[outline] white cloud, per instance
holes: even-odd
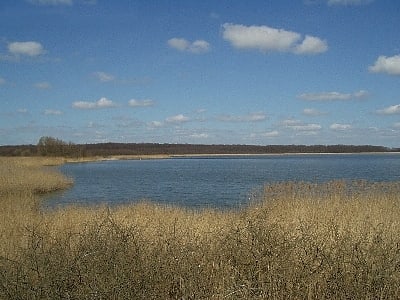
[[[193,42],[189,42],[189,41],[183,38],[172,38],[167,41],[167,42],[170,47],[183,52],[189,52],[197,54],[205,53],[209,51],[210,49],[210,44],[207,42],[203,40],[197,40]]]
[[[235,47],[241,49],[257,49],[264,52],[269,51],[288,51],[294,44],[300,40],[301,35],[295,32],[272,28],[267,26],[248,26],[237,24],[225,23],[223,26],[223,38],[231,43]]]
[[[330,125],[330,129],[335,130],[341,131],[348,130],[352,128],[352,126],[348,124],[341,124],[335,123]]]
[[[102,98],[96,102],[96,105],[100,108],[114,107],[115,105],[112,101],[104,97]]]
[[[203,40],[196,40],[190,45],[189,50],[190,52],[195,53],[204,53],[209,51],[210,50],[210,46],[209,43]]]
[[[154,101],[150,99],[146,99],[142,100],[130,99],[128,103],[130,107],[147,107],[152,106],[154,105]]]
[[[167,42],[169,46],[173,48],[178,50],[183,51],[187,50],[190,44],[186,39],[180,38],[173,38],[167,41]]]
[[[302,41],[302,35],[299,33],[282,29],[278,29],[266,26],[248,26],[237,24],[225,23],[223,26],[223,37],[226,41],[230,42],[233,47],[241,49],[255,49],[264,52],[274,51],[285,52],[291,52],[299,54],[315,54],[327,51],[328,47],[326,42],[316,37],[307,35]]]
[[[72,107],[78,109],[89,109],[106,108],[115,107],[116,105],[114,102],[104,97],[95,102],[81,101],[77,101],[72,104]]]
[[[288,127],[297,125],[302,124],[302,122],[298,120],[292,119],[285,119],[287,120],[283,120],[282,123],[283,126]]]
[[[325,52],[329,49],[328,48],[327,42],[320,39],[312,36],[306,35],[306,36],[302,43],[296,46],[294,52],[298,54],[316,54]]]
[[[387,107],[383,109],[376,111],[380,114],[387,115],[397,114],[400,114],[400,104],[396,105],[395,105]]]
[[[375,0],[328,0],[328,5],[343,5],[347,6],[348,5],[361,5],[368,4],[374,1]]]
[[[21,114],[27,114],[28,112],[29,111],[25,108],[21,108],[23,109],[18,109],[17,112]]]
[[[103,82],[108,82],[116,80],[114,79],[116,78],[112,75],[105,72],[98,71],[100,72],[94,72],[93,75],[96,78],[100,81]]]
[[[400,54],[391,57],[381,56],[380,55],[374,64],[374,65],[369,67],[369,71],[375,73],[386,73],[390,75],[400,75]]]
[[[296,131],[313,131],[320,130],[322,128],[321,125],[317,124],[304,124],[300,125],[296,125],[289,127],[292,129]]]
[[[257,122],[266,120],[267,118],[266,114],[262,112],[256,112],[240,116],[226,115],[222,115],[217,118],[219,121],[228,122]]]
[[[45,116],[46,115],[62,115],[63,113],[63,112],[59,110],[47,109],[44,111]]]
[[[200,114],[207,112],[207,110],[203,108],[198,108],[200,109],[196,109],[195,112],[195,113]]]
[[[266,137],[270,138],[273,137],[277,137],[279,136],[279,132],[277,130],[273,130],[273,131],[264,132],[259,135],[262,137]]]
[[[360,99],[364,98],[368,96],[368,92],[364,90],[360,90],[360,91],[352,93],[327,92],[317,93],[304,93],[299,95],[298,98],[303,99],[301,100],[316,101],[330,101],[343,100]]]
[[[51,88],[51,84],[48,82],[37,82],[39,83],[35,83],[34,86],[35,88],[42,89],[49,89]]]
[[[72,5],[73,3],[73,1],[71,0],[27,0],[29,3],[37,5],[54,5],[52,6],[61,5]]]
[[[317,110],[317,109],[310,108],[306,108],[303,110],[303,114],[307,116],[320,116],[325,114],[326,113]]]
[[[202,139],[207,138],[210,136],[206,133],[193,133],[195,134],[191,134],[190,137],[198,139]]]
[[[301,121],[292,119],[287,119],[282,122],[282,125],[286,127],[295,131],[317,131],[323,128],[322,127],[322,126],[318,124],[310,123],[312,124],[305,124]]]
[[[159,128],[163,127],[164,123],[163,125],[163,122],[157,121],[151,121],[153,122],[149,122],[148,125],[151,128]]]
[[[168,123],[181,123],[188,122],[190,120],[189,117],[185,116],[182,114],[177,114],[179,115],[172,116],[167,118],[166,121]]]
[[[11,54],[16,55],[23,55],[33,57],[41,55],[45,53],[45,51],[43,47],[39,42],[32,41],[29,41],[25,42],[13,42],[8,44],[8,50]]]

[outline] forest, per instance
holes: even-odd
[[[390,148],[382,146],[366,145],[265,145],[248,145],[238,144],[234,145],[218,144],[209,145],[203,144],[180,144],[158,143],[115,143],[75,144],[71,142],[66,142],[57,138],[45,136],[40,138],[36,145],[12,145],[0,146],[0,156],[47,156],[78,157],[104,156],[127,155],[183,155],[206,154],[268,154],[313,153],[360,153],[383,152],[399,152],[400,148]]]

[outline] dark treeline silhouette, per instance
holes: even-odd
[[[350,153],[373,152],[383,152],[392,150],[381,146],[373,146],[367,145],[363,146],[341,145],[315,145],[311,146],[303,145],[268,145],[264,146],[254,145],[214,145],[192,144],[161,144],[153,143],[135,144],[113,143],[104,143],[100,144],[89,144],[85,145],[85,150],[88,155],[98,155],[102,156],[107,155],[143,155],[148,154],[152,155],[159,154],[180,155],[189,154],[263,154],[286,153]]]
[[[68,143],[53,137],[41,137],[37,145],[28,145],[0,146],[0,156],[53,156],[76,157],[123,155],[156,155],[160,154],[173,155],[196,154],[272,154],[295,153],[348,153],[381,152],[396,152],[400,150],[399,148],[389,148],[381,146],[365,145],[267,145],[263,146],[259,145],[215,145],[193,144],[170,144],[148,143],[108,143],[86,144],[78,144]]]

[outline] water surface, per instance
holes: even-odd
[[[173,204],[191,207],[233,208],[247,203],[259,194],[264,184],[269,183],[287,181],[300,181],[323,182],[335,179],[355,180],[362,179],[370,181],[400,181],[400,154],[341,154],[339,155],[280,155],[221,157],[200,157],[145,160],[113,161],[104,161],[88,163],[66,164],[59,169],[65,174],[73,178],[75,183],[71,189],[49,196],[44,204],[50,207],[69,204],[124,204],[143,200],[147,200],[165,204]]]

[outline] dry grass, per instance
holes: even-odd
[[[6,207],[0,214],[0,299],[257,299],[261,298],[284,299],[400,299],[400,183],[334,182],[323,184],[297,183],[285,183],[266,186],[264,199],[240,212],[221,212],[209,210],[198,212],[177,208],[153,205],[145,202],[135,205],[109,208],[105,207],[69,208],[44,213],[38,210],[36,193],[64,188],[70,184],[69,180],[51,170],[41,168],[42,162],[1,159],[0,164],[0,202]]]

